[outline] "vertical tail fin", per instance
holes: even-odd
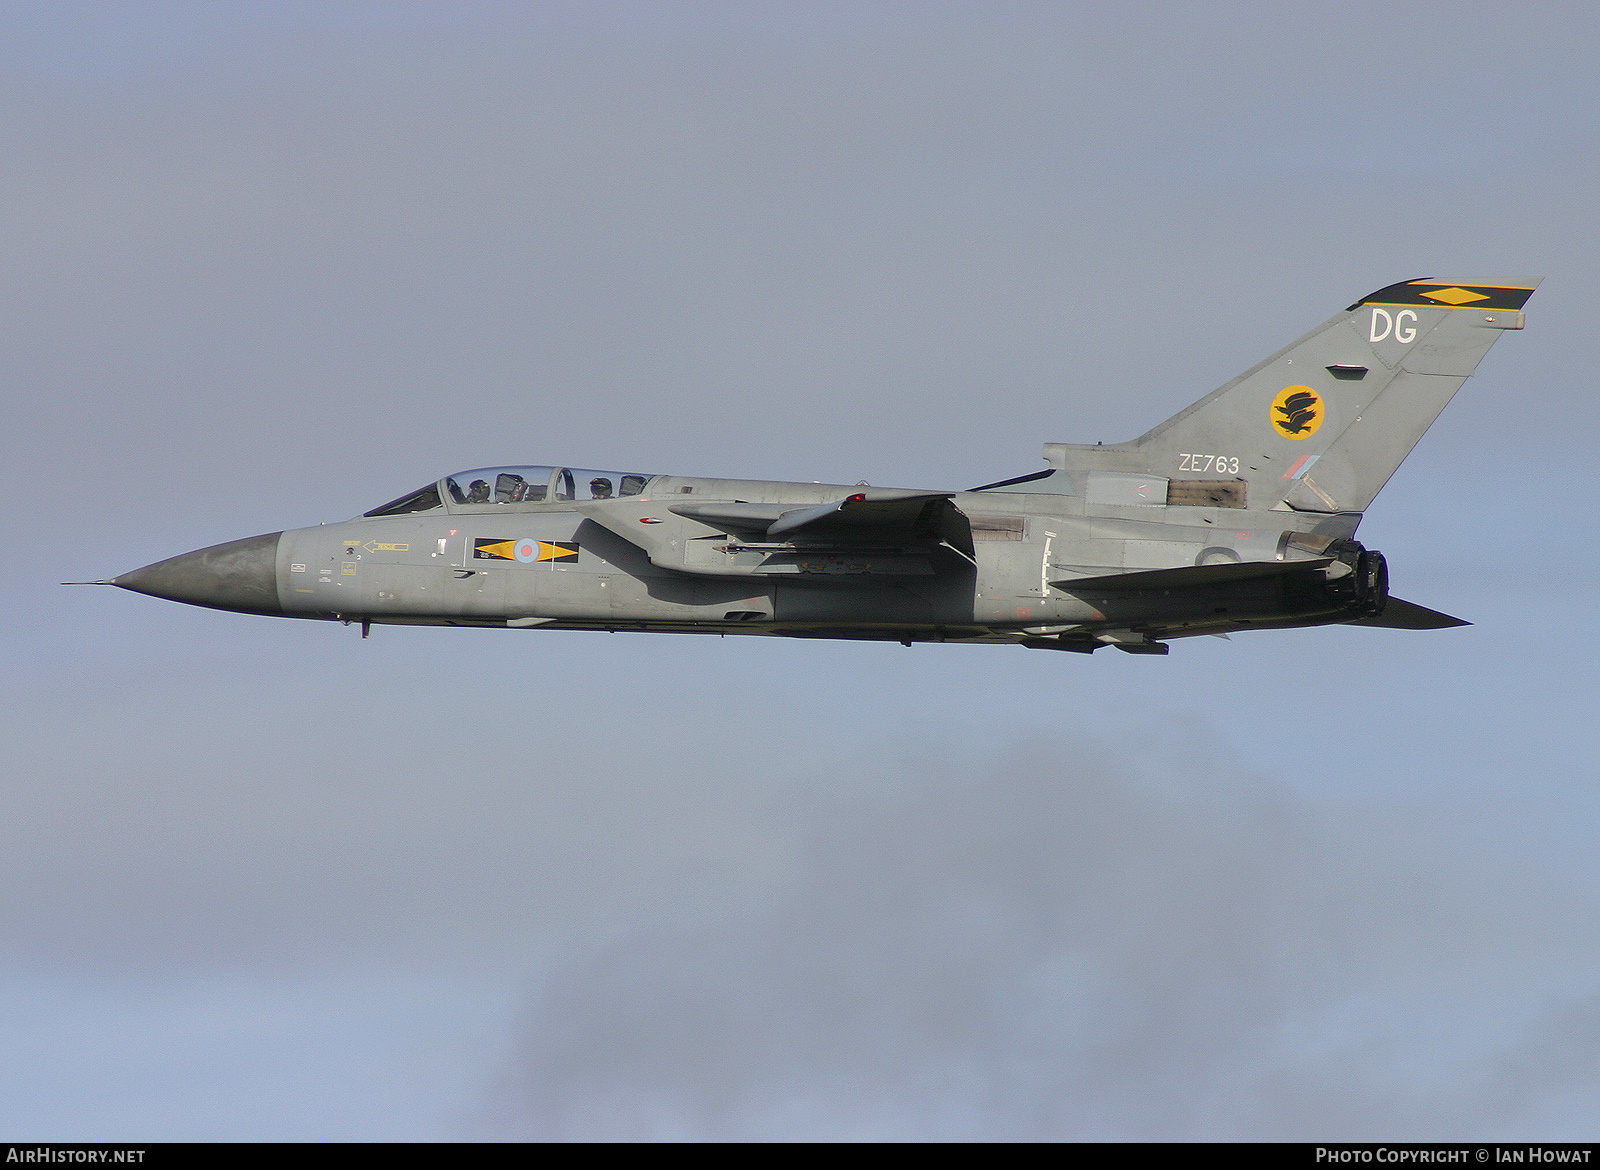
[[[1503,331],[1523,328],[1522,308],[1540,281],[1533,279],[1496,284],[1460,283],[1423,279],[1394,284],[1370,294],[1307,335],[1132,442],[1108,446],[1046,443],[1045,459],[1061,470],[1127,472],[1178,480],[1245,484],[1245,492],[1226,488],[1228,498],[1246,497],[1251,510],[1281,507],[1313,512],[1361,512],[1366,508]]]

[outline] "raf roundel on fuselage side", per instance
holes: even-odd
[[[1137,654],[1165,654],[1175,638],[1337,623],[1426,630],[1467,623],[1391,596],[1384,557],[1354,539],[1365,509],[1497,338],[1524,325],[1522,309],[1538,280],[1479,283],[1420,279],[1381,288],[1136,440],[1115,445],[1046,443],[1046,469],[962,491],[735,480],[540,465],[482,468],[450,474],[348,521],[245,538],[163,560],[99,583],[222,610],[361,624],[391,624],[762,635],[917,642],[970,642],[1089,652],[1108,645]]]

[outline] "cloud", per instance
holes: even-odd
[[[1592,906],[1549,869],[1482,843],[1484,825],[1423,810],[1306,800],[1284,785],[1242,775],[1227,759],[1180,782],[1116,761],[1094,746],[1060,742],[1015,749],[976,763],[921,759],[880,780],[792,790],[773,815],[787,828],[787,856],[764,888],[685,891],[667,911],[573,952],[538,984],[520,1053],[496,1114],[506,1132],[547,1139],[1436,1139],[1516,1133],[1520,1114],[1595,1077],[1600,1007]]]

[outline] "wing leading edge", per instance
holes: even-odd
[[[955,493],[884,489],[853,493],[843,499],[809,507],[795,508],[786,505],[713,502],[671,505],[668,510],[679,516],[713,525],[763,531],[769,540],[844,540],[882,542],[913,539],[930,534],[931,513],[938,510],[937,501],[950,499]]]
[[[643,550],[654,565],[677,572],[709,576],[753,576],[842,573],[884,577],[936,575],[951,567],[974,564],[970,522],[950,500],[956,493],[871,488],[817,505],[754,503],[734,500],[668,504],[647,499],[580,503],[574,510]]]

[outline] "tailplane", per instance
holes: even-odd
[[[1473,623],[1389,595],[1380,614],[1353,619],[1345,624],[1397,629],[1429,630],[1465,626]]]

